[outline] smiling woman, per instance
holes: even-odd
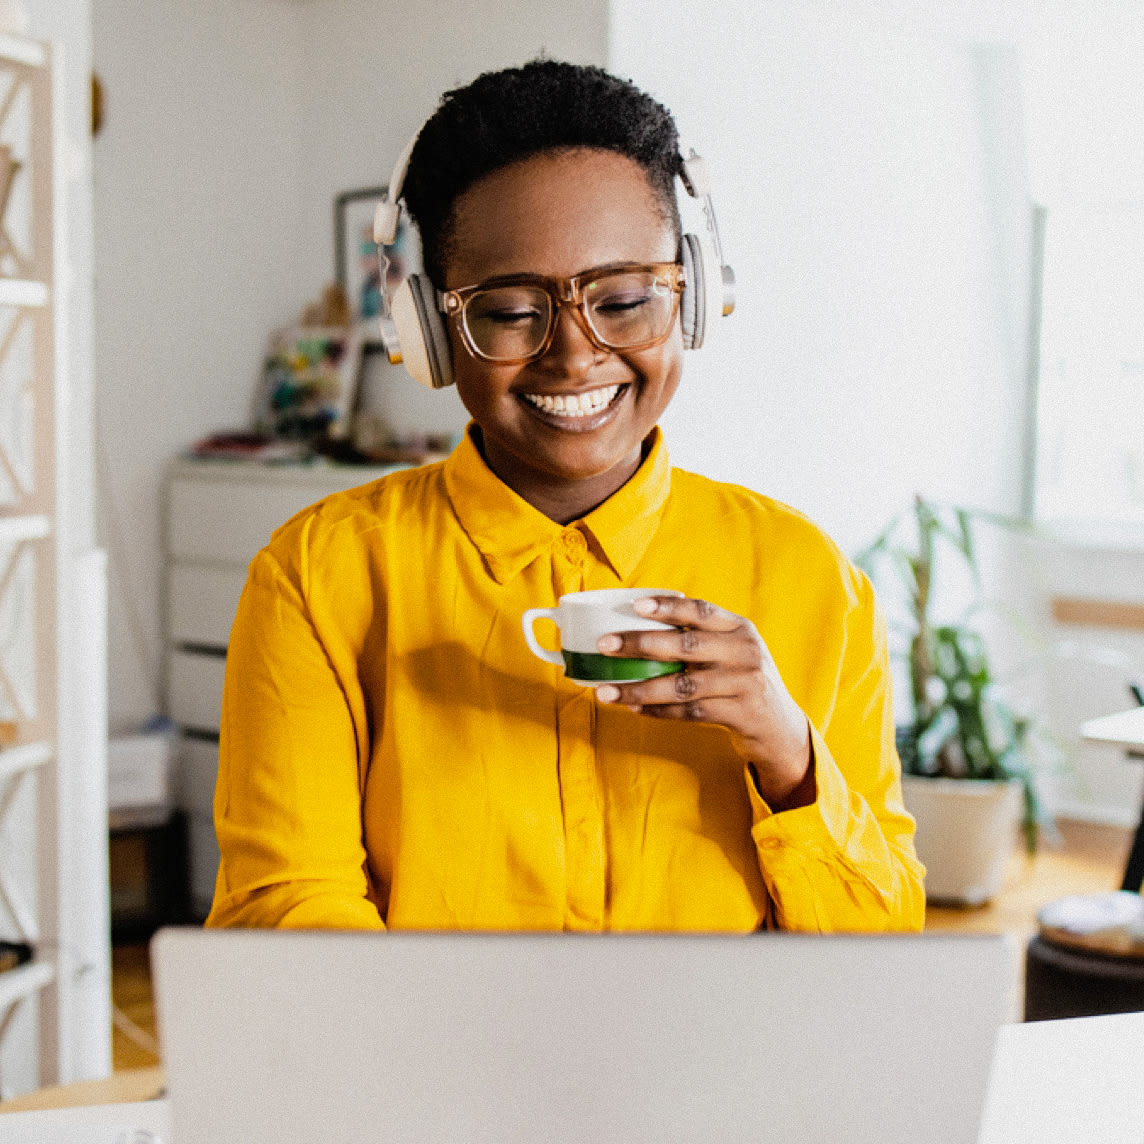
[[[253,562],[228,649],[216,817],[222,860],[210,925],[592,930],[913,929],[923,922],[922,875],[901,797],[883,624],[868,581],[806,518],[767,497],[671,468],[657,422],[681,383],[685,346],[700,346],[728,272],[680,227],[674,179],[704,197],[701,161],[681,156],[671,115],[638,89],[597,69],[543,61],[483,77],[445,97],[409,152],[403,199],[421,235],[427,277],[402,287],[417,298],[414,326],[397,322],[403,353],[432,342],[435,386],[453,381],[473,421],[452,457],[327,499],[286,523]],[[520,617],[571,593],[654,584],[664,591],[633,606],[648,622],[598,639],[597,654],[683,664],[674,674],[584,688],[527,650]]]
[[[562,523],[582,517],[620,488],[640,466],[641,448],[677,388],[682,367],[682,341],[674,316],[673,270],[661,269],[661,294],[651,292],[655,271],[641,268],[674,258],[677,240],[637,162],[616,153],[586,148],[532,156],[483,177],[458,198],[445,284],[454,290],[462,283],[489,283],[524,272],[557,280],[589,278],[588,288],[609,289],[599,267],[622,269],[621,286],[646,279],[644,307],[659,310],[650,338],[641,329],[633,347],[608,348],[594,329],[627,329],[621,321],[586,304],[550,306],[536,352],[521,359],[489,360],[469,352],[454,353],[454,374],[459,394],[482,431],[484,457],[492,470],[531,504]],[[451,314],[450,334],[459,342],[463,310]]]

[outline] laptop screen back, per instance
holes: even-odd
[[[976,1141],[995,1034],[1013,983],[1014,957],[1005,939],[988,937],[630,936],[356,934],[167,930],[153,944],[159,1023],[172,1111],[178,1144],[208,1142],[470,1144],[741,1141],[868,1144]]]

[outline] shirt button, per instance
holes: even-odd
[[[576,529],[569,529],[562,534],[561,541],[566,557],[575,562],[580,562],[584,559],[587,549],[586,541],[582,533]]]

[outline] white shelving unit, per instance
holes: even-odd
[[[32,307],[46,306],[48,299],[48,290],[44,283],[32,280],[14,279],[0,279],[0,305]]]
[[[0,975],[0,1012],[7,1014],[11,1012],[16,1004],[50,983],[54,977],[54,965],[49,961],[33,961]],[[1,1029],[4,1021],[0,1021]]]
[[[6,782],[25,772],[51,761],[53,754],[53,748],[51,742],[41,741],[12,747],[0,752],[0,783]]]
[[[53,263],[52,92],[50,54],[43,45],[7,36],[0,38],[0,129],[10,186],[0,186],[5,213],[0,222],[0,410],[0,473],[4,494],[0,509],[0,606],[6,621],[0,634],[0,715],[15,743],[0,752],[0,829],[5,836],[0,856],[0,916],[4,938],[32,944],[36,960],[0,975],[0,1099],[40,1078],[44,1018],[54,1005],[44,994],[56,977],[54,956],[41,948],[46,911],[55,905],[38,863],[40,847],[54,834],[51,769],[56,756],[55,631],[56,559],[52,542],[56,507],[54,410],[55,400],[54,328],[51,297]]]
[[[11,545],[24,541],[47,538],[51,533],[51,520],[48,516],[40,514],[27,514],[27,515],[0,517],[0,545]]]
[[[62,420],[70,404],[65,352],[66,304],[65,181],[61,175],[60,79],[50,45],[0,34],[0,733],[0,890],[0,938],[32,945],[33,960],[0,974],[0,1100],[38,1085],[102,1074],[110,1064],[109,963],[106,900],[106,828],[105,719],[104,611],[98,554],[69,549],[68,436]]]
[[[24,37],[3,33],[0,37],[0,59],[9,63],[20,63],[34,69],[45,69],[48,63],[48,54],[46,45]]]

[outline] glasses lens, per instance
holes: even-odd
[[[652,342],[666,334],[674,318],[676,295],[670,280],[649,270],[615,271],[595,279],[585,287],[583,294],[587,318],[599,339],[610,348],[621,348],[637,346]]]
[[[547,335],[552,306],[551,298],[543,288],[529,285],[507,285],[476,291],[467,301],[464,312],[465,325],[473,344],[479,353],[492,360],[517,360],[529,357],[539,350]]]

